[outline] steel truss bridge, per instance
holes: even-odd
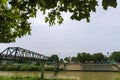
[[[41,54],[28,50],[18,47],[9,47],[7,48],[3,51],[0,53],[0,59],[3,60],[7,60],[20,61],[35,61],[48,60],[49,57],[47,56],[45,56]]]

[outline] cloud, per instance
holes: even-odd
[[[77,52],[88,52],[92,53],[97,52],[105,52],[120,50],[120,30],[120,26],[119,21],[120,17],[119,16],[120,12],[119,7],[120,9],[120,5],[118,3],[118,7],[114,9],[112,8],[110,8],[106,11],[105,11],[100,7],[97,8],[97,12],[95,13],[91,13],[91,19],[90,23],[87,23],[86,20],[78,21],[73,21],[68,18],[71,15],[68,13],[63,13],[62,15],[64,16],[65,20],[63,24],[59,26],[60,25],[56,25],[52,27],[49,27],[49,24],[47,24],[44,22],[44,18],[41,13],[39,13],[37,14],[37,18],[28,20],[32,23],[31,26],[32,30],[31,34],[33,35],[29,36],[26,36],[22,38],[18,38],[16,42],[15,43],[7,44],[0,44],[0,51],[1,51],[10,46],[16,46],[20,47],[33,51],[45,54],[45,55],[49,55],[56,54],[60,55],[61,57],[70,56],[76,55]]]

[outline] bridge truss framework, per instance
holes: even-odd
[[[23,61],[21,60],[26,61],[24,60],[29,61],[33,61],[46,60],[50,57],[46,56],[45,56],[41,54],[28,50],[18,47],[9,47],[5,49],[5,50],[0,53],[0,59],[5,60],[15,60],[13,61],[18,60]]]

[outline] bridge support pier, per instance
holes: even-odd
[[[45,61],[43,59],[41,62],[41,79],[43,80],[44,79],[44,75],[45,67]]]

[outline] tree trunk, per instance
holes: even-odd
[[[41,62],[41,79],[44,80],[44,69],[45,61],[43,59]]]

